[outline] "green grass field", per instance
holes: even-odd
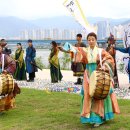
[[[49,94],[43,91],[27,89],[22,89],[22,93],[16,97],[16,103],[17,107],[14,109],[4,113],[3,115],[0,115],[0,130],[91,130],[91,125],[87,125],[87,124],[84,125],[80,123],[80,96],[75,94],[71,94],[58,92],[53,92]],[[130,130],[130,100],[119,100],[120,110],[121,108],[121,113],[120,115],[116,115],[114,119],[105,123],[98,128],[94,128],[94,129],[101,130]]]

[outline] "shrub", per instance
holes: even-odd
[[[42,57],[40,56],[41,57],[36,57],[35,59],[37,66],[38,66],[42,69],[48,68],[43,64],[42,59]]]
[[[62,64],[61,65],[61,69],[66,70],[70,69],[70,65],[71,59],[69,54],[67,53],[63,53],[62,59],[61,57],[60,60]]]

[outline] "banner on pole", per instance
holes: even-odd
[[[88,33],[93,32],[97,33],[97,28],[95,27],[90,26],[89,22],[87,21],[85,16],[78,1],[79,0],[65,0],[64,5],[70,12],[71,14],[79,24],[83,27],[87,34]]]

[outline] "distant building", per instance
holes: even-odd
[[[98,39],[103,39],[107,38],[110,34],[110,26],[108,21],[101,21],[97,23],[97,29],[98,27],[97,33]]]
[[[120,39],[124,37],[123,36],[124,26],[122,25],[117,25],[119,26],[114,26],[113,29],[113,34],[116,38]]]
[[[59,40],[60,38],[59,34],[60,36],[59,31],[60,30],[56,28],[52,30],[53,32],[53,37],[51,37],[55,40]]]
[[[44,38],[44,33],[43,29],[37,29],[35,32],[35,39],[38,40],[43,40]]]
[[[19,37],[21,38],[19,39],[25,40],[30,38],[36,40],[42,40],[46,39],[53,40],[74,40],[76,39],[76,35],[79,33],[83,34],[82,35],[82,39],[86,39],[87,35],[86,31],[82,29],[63,29],[55,28],[47,29],[49,28],[44,29],[40,28],[39,29],[35,29],[29,30],[26,29],[22,31],[20,36],[16,36]],[[110,26],[109,22],[107,21],[100,21],[96,24],[92,26],[95,27],[97,27],[97,35],[99,40],[104,39],[108,37],[109,37],[110,33],[110,32],[117,38],[122,38],[123,36],[124,25]]]
[[[21,32],[21,38],[22,40],[27,39],[29,38],[28,34],[28,30],[25,30]]]
[[[71,40],[71,35],[70,30],[66,29],[64,29],[62,33],[62,39],[67,40]]]
[[[49,29],[44,29],[44,39],[51,39],[52,37],[51,33],[52,34],[51,32],[53,32]]]

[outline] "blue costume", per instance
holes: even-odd
[[[32,65],[33,62],[35,65],[35,60],[34,59],[36,56],[36,51],[34,47],[32,45],[30,48],[29,46],[26,50],[26,55],[25,59],[26,65],[26,72],[29,73],[29,80],[34,80],[35,74],[36,70],[37,71],[35,67],[35,66]]]
[[[130,48],[130,47],[126,48],[114,48],[117,50],[124,53],[128,53],[130,57]],[[129,77],[129,84],[130,82],[130,58],[129,59],[128,67]]]

